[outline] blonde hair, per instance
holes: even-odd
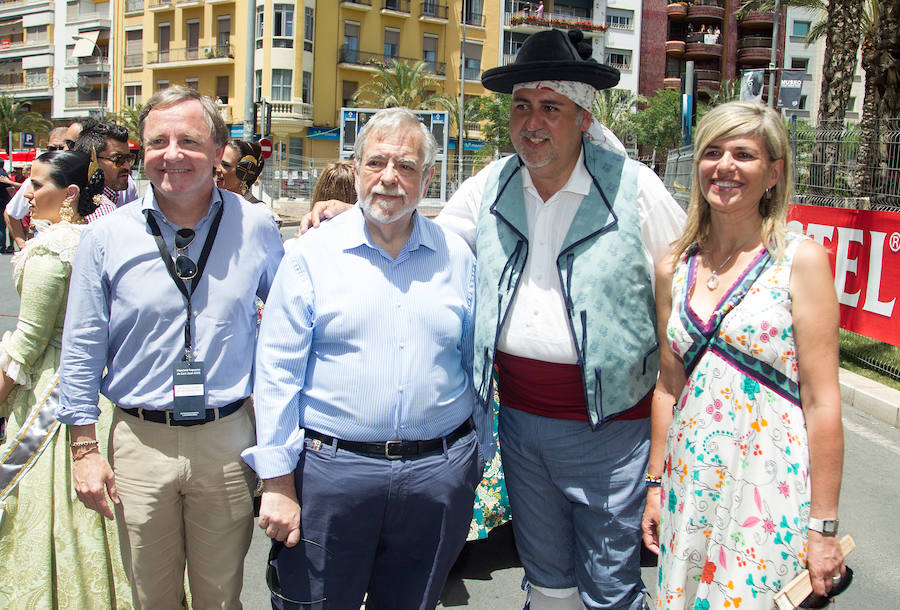
[[[334,199],[355,205],[357,198],[353,168],[353,163],[349,161],[338,161],[330,164],[324,169],[316,181],[312,195],[312,203]]]
[[[763,139],[771,163],[782,158],[784,167],[775,186],[759,201],[759,212],[763,219],[760,233],[763,244],[775,259],[780,258],[784,247],[787,211],[793,192],[792,168],[790,162],[791,147],[783,121],[776,111],[760,104],[748,102],[729,102],[716,107],[707,113],[697,126],[694,150],[693,177],[688,209],[688,216],[683,234],[674,244],[674,260],[678,259],[695,243],[703,247],[709,237],[710,223],[710,208],[702,193],[699,172],[699,164],[708,146],[718,140],[741,135],[757,135]]]

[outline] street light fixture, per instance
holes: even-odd
[[[84,36],[77,35],[72,37],[75,40],[84,40],[92,44],[97,53],[99,62],[100,73],[100,105],[99,112],[100,120],[103,121],[105,112],[104,85],[104,60],[101,48],[99,47],[94,39]],[[90,54],[93,55],[93,50]]]

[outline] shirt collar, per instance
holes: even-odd
[[[362,246],[366,246],[373,249],[382,250],[371,239],[366,229],[364,216],[361,207],[358,203],[346,213],[352,219],[339,234],[340,245],[343,250],[350,250]],[[411,252],[422,246],[434,251],[437,249],[435,236],[427,228],[417,210],[412,212],[413,225],[411,233],[403,249]]]
[[[116,204],[119,198],[119,192],[113,189],[108,186],[104,185],[102,193],[111,203]]]
[[[584,164],[584,151],[582,146],[575,166],[566,183],[558,192],[568,192],[582,196],[588,196],[592,183],[592,179]],[[533,195],[540,198],[529,172],[526,167],[523,173],[523,188],[528,191]]]
[[[176,229],[180,228],[170,221],[161,210],[156,199],[152,183],[146,190],[142,199],[141,208],[142,214],[146,217],[148,210],[153,212],[166,223]],[[208,212],[197,224],[198,226],[207,221],[217,210],[219,205],[224,205],[224,196],[218,187],[213,185]]]

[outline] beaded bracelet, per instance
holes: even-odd
[[[71,449],[76,449],[82,447],[99,447],[99,440],[86,440],[84,441],[74,442],[70,444]]]
[[[657,487],[661,486],[662,478],[661,476],[654,476],[647,472],[644,477],[645,487]]]
[[[77,461],[81,459],[87,455],[95,451],[99,452],[99,446],[93,446],[89,448],[77,453],[73,454],[72,458],[73,462]]]

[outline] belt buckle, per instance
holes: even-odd
[[[399,455],[394,455],[390,453],[390,448],[392,444],[400,445],[404,441],[398,440],[391,440],[385,442],[385,447],[384,454],[386,459],[393,460],[399,459],[404,456],[397,454]]]

